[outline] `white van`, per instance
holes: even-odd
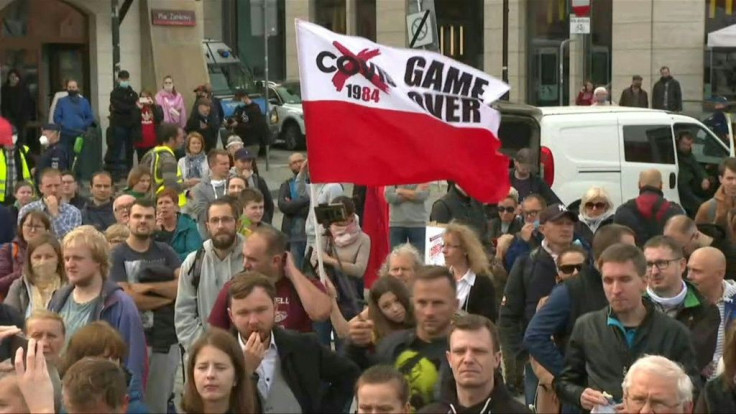
[[[519,148],[528,147],[535,151],[539,149],[541,174],[545,180],[564,203],[577,210],[582,195],[592,186],[601,186],[607,190],[616,206],[638,196],[638,176],[641,171],[653,168],[662,171],[664,196],[668,199],[679,202],[677,187],[678,167],[676,145],[676,137],[682,130],[689,130],[695,138],[693,150],[695,156],[717,183],[717,167],[723,158],[734,155],[733,141],[726,143],[700,122],[692,117],[656,110],[613,106],[603,107],[593,106],[541,107],[504,103],[498,103],[495,107],[503,114],[498,136],[503,141],[502,151],[511,157]]]

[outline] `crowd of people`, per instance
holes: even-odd
[[[0,118],[0,139],[6,176],[0,187],[0,362],[0,399],[9,412],[248,413],[381,413],[736,412],[735,244],[736,158],[722,160],[716,194],[690,209],[664,198],[660,171],[644,170],[639,177],[640,196],[616,206],[604,188],[592,187],[582,194],[578,212],[569,209],[533,170],[534,153],[524,148],[514,156],[509,195],[494,206],[473,200],[458,183],[449,183],[447,193],[429,205],[430,183],[386,187],[390,248],[374,282],[369,265],[375,241],[363,228],[361,198],[348,195],[342,183],[311,184],[308,159],[296,152],[288,158],[292,176],[281,184],[276,202],[256,165],[263,132],[255,116],[256,106],[245,93],[233,118],[224,119],[206,86],[197,89],[198,99],[189,117],[168,75],[159,94],[132,92],[124,70],[111,97],[113,140],[105,169],[94,173],[89,182],[91,198],[81,196],[76,174],[62,161],[78,129],[59,122],[43,127],[50,146],[35,164],[16,146],[11,123]],[[442,266],[423,265],[427,222],[442,226]],[[341,214],[319,219],[315,206],[336,205]],[[56,106],[61,119],[77,107],[63,99]],[[217,148],[222,124],[232,130]],[[277,206],[284,217],[279,229],[273,221]],[[68,98],[82,99],[69,83]]]

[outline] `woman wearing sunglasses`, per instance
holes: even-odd
[[[612,223],[615,210],[610,197],[606,190],[600,187],[591,187],[584,195],[581,200],[579,217],[580,227],[579,231],[582,238],[586,240],[590,246],[592,243],[593,237],[597,230],[606,225]]]
[[[537,412],[542,413],[559,413],[561,408],[560,403],[551,385],[554,378],[552,374],[548,371],[540,364],[530,357],[531,366],[539,381],[536,398],[535,405]],[[560,253],[556,260],[556,265],[557,271],[556,282],[561,283],[579,274],[587,265],[587,252],[580,246],[572,245]],[[539,302],[537,306],[537,311],[546,304],[548,297],[543,297]]]
[[[523,226],[522,220],[518,215],[518,193],[512,186],[507,197],[499,202],[497,206],[497,216],[492,218],[489,223],[491,235],[491,239],[495,242],[500,236],[507,234],[513,235],[519,232]]]

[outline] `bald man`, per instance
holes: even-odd
[[[731,322],[736,318],[736,282],[729,280],[724,280],[726,265],[726,259],[722,252],[713,247],[703,247],[694,251],[690,257],[687,267],[687,277],[698,290],[704,298],[717,306],[721,319],[716,347],[713,357],[713,361],[707,372],[710,378],[715,377],[715,368],[723,353],[726,331]]]
[[[671,237],[683,245],[683,251],[687,259],[696,249],[709,246],[717,249],[726,257],[726,279],[734,279],[736,276],[736,248],[731,242],[726,230],[721,225],[708,223],[701,223],[696,225],[695,221],[689,217],[684,215],[677,215],[669,219],[666,223],[664,229],[664,235]]]
[[[641,171],[639,178],[639,196],[626,202],[618,208],[614,216],[614,222],[620,224],[628,226],[635,231],[637,246],[642,246],[652,237],[662,234],[666,221],[673,216],[684,214],[684,210],[676,203],[665,199],[662,190],[662,177],[660,172],[655,169]]]

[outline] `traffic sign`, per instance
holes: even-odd
[[[590,17],[576,17],[572,14],[570,17],[570,34],[590,34]]]
[[[430,16],[430,10],[425,10],[420,12],[407,15],[406,19],[409,38],[409,47],[413,48],[431,45],[434,41],[434,31],[432,28],[432,20]]]

